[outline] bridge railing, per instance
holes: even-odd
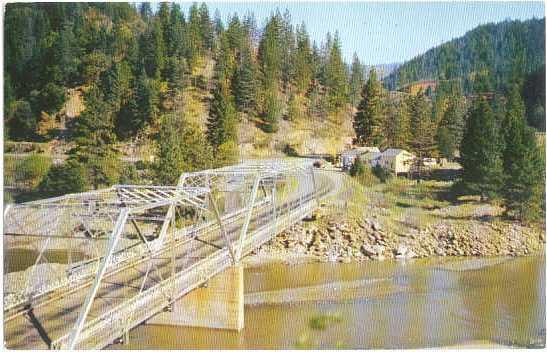
[[[53,344],[58,347],[73,348],[82,344],[91,347],[112,342],[111,336],[119,337],[120,329],[114,328],[108,317],[118,314],[126,323],[126,330],[161,309],[205,279],[234,262],[279,231],[299,220],[317,204],[318,190],[311,161],[300,162],[280,160],[266,162],[249,162],[229,167],[183,174],[176,186],[141,186],[119,185],[104,190],[71,195],[13,206],[4,213],[5,228],[4,243],[8,242],[8,248],[32,248],[38,253],[31,266],[21,273],[15,270],[4,277],[9,294],[4,296],[5,307],[14,314],[20,314],[30,307],[37,307],[54,302],[66,302],[76,314],[65,317],[67,332]],[[200,275],[192,272],[205,263],[217,263]],[[61,263],[52,255],[60,252],[70,259]],[[135,304],[147,306],[147,313],[137,311]],[[222,253],[222,265],[212,260]],[[52,280],[51,272],[62,273],[56,280]],[[172,292],[169,296],[160,287],[170,287]],[[46,308],[41,319],[48,319]],[[18,280],[24,280],[24,284],[14,285]],[[82,253],[76,253],[76,245]],[[112,282],[120,282],[113,287]]]
[[[102,348],[126,333],[131,328],[139,324],[160,312],[176,300],[208,280],[208,279],[231,265],[232,261],[228,250],[225,246],[216,250],[189,266],[181,266],[181,270],[172,276],[120,304],[115,308],[105,312],[88,323],[73,345],[77,348]],[[278,231],[282,231],[293,224],[311,213],[317,207],[315,190],[311,187],[306,188],[302,187],[304,194],[300,197],[285,198],[285,201],[263,203],[254,210],[262,210],[268,214],[277,212],[278,216],[274,219],[270,216],[263,222],[258,221],[250,227],[250,232],[244,241],[242,250],[244,255],[252,251],[275,235]],[[66,348],[70,346],[70,335],[68,334],[55,341],[54,348]],[[299,192],[287,187],[286,191],[299,196]]]

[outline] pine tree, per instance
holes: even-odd
[[[116,140],[114,132],[114,120],[111,108],[105,101],[102,93],[97,86],[92,86],[85,96],[86,110],[76,119],[73,132],[73,136],[77,146],[71,150],[69,159],[74,160],[83,165],[87,171],[88,182],[96,189],[116,183],[120,173],[120,165],[117,152],[113,145]]]
[[[68,22],[65,22],[55,44],[54,54],[55,54],[56,65],[60,70],[60,80],[57,82],[67,86],[75,82],[78,74],[78,67],[80,63],[79,57],[81,53],[81,51],[74,33],[74,29],[72,23]]]
[[[161,28],[162,34],[162,38],[165,43],[165,48],[169,48],[171,43],[168,41],[170,37],[170,10],[168,2],[161,2],[157,15],[157,20],[159,20],[159,24]]]
[[[143,2],[142,4],[141,2],[139,9],[139,13],[141,17],[144,21],[148,21],[152,16],[152,11],[151,6],[149,2]]]
[[[220,11],[217,8],[215,11],[213,22],[213,24],[215,36],[218,42],[218,39],[222,34],[224,31],[224,25],[222,20],[221,17]]]
[[[504,146],[503,159],[504,181],[503,194],[508,213],[512,214],[517,218],[523,220],[533,220],[542,217],[544,213],[544,187],[545,173],[544,162],[541,157],[533,130],[526,125],[524,104],[516,85],[510,91],[503,125],[504,133]]]
[[[9,135],[11,139],[16,140],[34,139],[38,121],[36,114],[32,112],[31,106],[27,101],[21,100],[12,102],[7,113],[8,119],[7,123],[9,131]]]
[[[168,57],[166,62],[165,73],[164,75],[171,91],[171,95],[173,96],[179,93],[181,93],[185,85],[185,74],[187,67],[185,58],[179,58],[174,56],[172,57]]]
[[[356,106],[358,102],[359,96],[363,86],[364,82],[364,70],[363,66],[360,62],[358,57],[356,53],[354,53],[351,68],[351,73],[350,78],[349,89],[350,99],[352,106]]]
[[[271,133],[273,132],[277,132],[278,128],[278,121],[281,114],[281,110],[280,103],[278,95],[277,85],[275,83],[270,89],[266,91],[266,99],[264,115],[264,121],[265,123],[263,128],[265,132]]]
[[[448,105],[442,116],[437,129],[436,139],[439,151],[442,156],[448,159],[452,159],[456,150],[460,144],[463,134],[463,130],[465,126],[464,115],[463,102],[461,97],[456,96],[448,99]]]
[[[281,58],[284,54],[280,45],[281,31],[281,20],[277,14],[270,18],[269,22],[266,24],[258,49],[258,58],[261,68],[264,90],[271,89],[271,86],[278,83],[281,77],[281,71],[282,63]]]
[[[283,85],[283,90],[287,92],[290,82],[292,82],[294,78],[295,69],[294,65],[295,41],[294,29],[291,23],[291,17],[288,8],[281,19],[280,46],[282,54],[281,59],[281,78]]]
[[[103,92],[105,96],[105,101],[111,105],[113,112],[118,112],[125,103],[126,105],[128,97],[131,95],[131,82],[133,78],[130,67],[127,62],[124,61],[119,63],[114,63],[110,69],[101,76],[101,81],[100,88]]]
[[[412,137],[409,144],[413,151],[417,153],[419,158],[430,157],[434,154],[436,147],[435,135],[436,127],[432,119],[431,105],[423,92],[419,92],[415,97],[409,97],[408,105],[410,114],[410,128],[412,132]]]
[[[409,143],[412,137],[410,126],[410,112],[406,99],[386,99],[386,119],[384,123],[384,134],[386,138],[386,142],[390,147],[395,148],[407,149],[409,147]]]
[[[193,3],[189,11],[189,16],[187,28],[188,55],[188,62],[191,68],[193,68],[197,62],[198,58],[202,55],[203,48],[201,26],[201,21],[198,7],[196,3]]]
[[[212,23],[209,14],[207,6],[205,3],[202,3],[199,9],[199,13],[200,29],[202,41],[203,45],[205,49],[212,49],[213,45],[214,33]]]
[[[146,75],[143,71],[137,82],[137,86],[135,90],[135,96],[138,109],[140,112],[140,119],[139,123],[141,128],[147,123],[153,125],[158,122],[160,111],[160,102],[158,80],[146,77]]]
[[[163,33],[159,19],[154,19],[143,35],[141,36],[140,47],[141,56],[144,62],[144,67],[148,76],[158,78],[159,79],[165,64],[165,46],[163,38]]]
[[[232,103],[229,90],[225,83],[220,82],[213,93],[213,100],[211,104],[209,115],[207,122],[207,137],[210,144],[216,149],[221,145],[229,141],[237,141],[237,122],[235,109]]]
[[[362,98],[355,116],[353,126],[356,133],[358,143],[373,146],[382,146],[385,141],[385,137],[383,133],[383,128],[385,117],[382,88],[376,77],[376,73],[373,68],[370,73],[369,78],[364,86],[361,94]]]
[[[303,93],[307,92],[313,76],[313,64],[312,51],[310,45],[310,40],[304,24],[296,28],[296,52],[294,58],[294,66],[295,76],[294,78],[295,84],[299,93]]]
[[[171,9],[170,18],[170,22],[168,32],[168,36],[166,40],[167,52],[170,57],[175,57],[180,58],[187,55],[186,45],[185,28],[186,25],[184,16],[180,9],[179,5],[174,2]]]
[[[480,195],[483,200],[486,197],[492,198],[498,196],[501,188],[503,176],[502,145],[500,135],[495,117],[488,102],[485,98],[479,98],[470,109],[466,122],[466,126],[460,148],[461,158],[461,162],[463,169],[462,180],[463,186],[470,191]]]
[[[256,84],[257,80],[257,70],[256,65],[251,56],[250,50],[246,48],[242,52],[240,62],[233,79],[235,102],[239,110],[247,113],[254,110],[256,101],[257,88]]]
[[[206,169],[212,167],[213,154],[211,148],[207,142],[206,138],[199,127],[192,124],[171,113],[162,117],[162,127],[157,136],[158,151],[156,161],[153,168],[156,175],[157,183],[175,185],[179,175],[184,172],[191,172]]]
[[[327,92],[331,109],[335,109],[340,108],[343,104],[347,102],[348,87],[347,84],[348,81],[346,67],[341,54],[341,46],[338,34],[336,31],[332,46],[331,46],[326,67],[326,82]]]

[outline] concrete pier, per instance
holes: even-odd
[[[239,331],[243,329],[244,325],[244,294],[243,267],[240,265],[230,267],[226,270],[210,279],[206,286],[198,288],[194,290],[176,302],[171,312],[163,312],[148,320],[146,324],[170,325],[235,330]]]

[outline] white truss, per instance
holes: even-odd
[[[38,285],[32,285],[33,273],[28,276],[29,282],[23,291],[8,301],[4,298],[4,312],[24,308],[40,299],[45,300],[51,295],[57,295],[92,280],[91,287],[81,307],[79,316],[70,332],[54,342],[52,347],[75,348],[94,331],[87,326],[104,326],[105,322],[99,324],[96,317],[91,323],[87,320],[104,277],[131,265],[147,260],[149,264],[140,286],[139,294],[129,301],[148,302],[154,285],[145,287],[145,283],[150,280],[155,258],[162,257],[187,241],[197,240],[204,241],[199,236],[217,231],[223,237],[223,245],[210,243],[222,252],[235,264],[249,250],[252,243],[261,243],[270,236],[299,220],[316,205],[318,192],[311,159],[303,160],[272,159],[268,160],[249,160],[237,165],[182,174],[176,186],[116,185],[106,189],[64,196],[9,206],[4,210],[4,236],[34,238],[40,254],[32,270],[45,258],[44,254],[52,241],[69,239],[90,245],[98,254],[91,259],[75,263],[65,278]],[[171,279],[160,278],[161,283],[177,290],[163,304],[167,304],[191,287],[184,287],[184,281],[174,286],[176,261],[174,256]],[[189,211],[194,220],[189,224],[176,225],[177,218],[182,221],[179,211]],[[249,231],[262,236],[260,240],[249,238]],[[233,226],[238,228],[238,235],[234,237]],[[228,234],[227,226],[231,226],[231,235]],[[167,295],[163,290],[158,297]],[[251,230],[251,221],[255,222]]]

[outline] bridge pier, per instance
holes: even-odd
[[[243,271],[242,265],[237,265],[231,267],[211,278],[208,282],[206,286],[200,287],[192,291],[174,304],[172,311],[160,313],[149,320],[146,324],[169,325],[223,329],[241,331],[244,326],[244,294]]]

